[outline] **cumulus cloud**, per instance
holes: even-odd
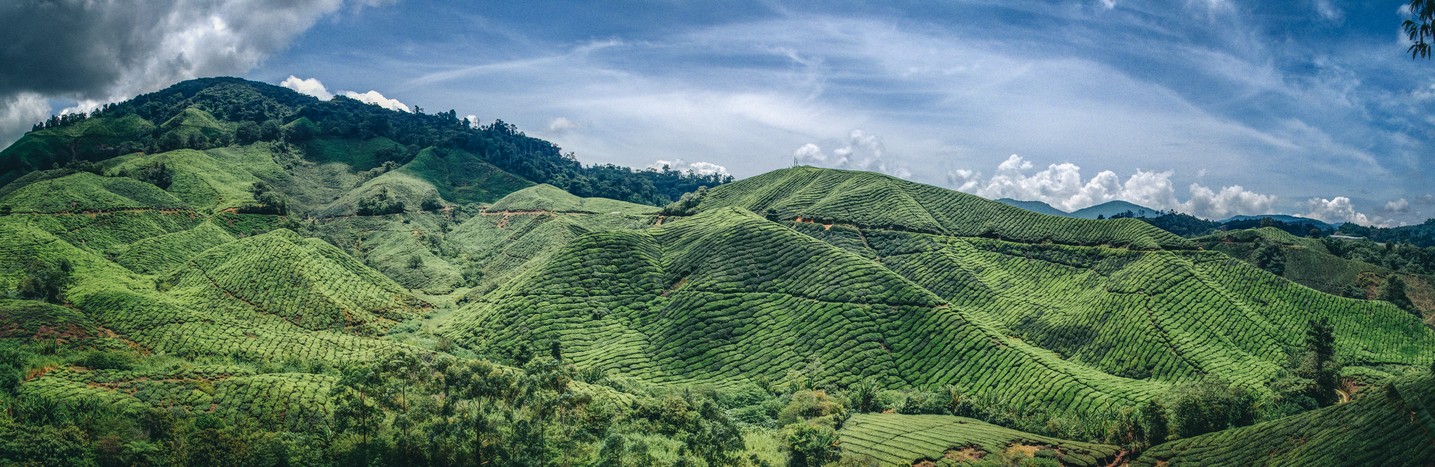
[[[568,118],[560,116],[552,119],[549,124],[547,129],[550,134],[561,134],[577,127],[577,125]]]
[[[1385,204],[1385,210],[1394,213],[1404,213],[1409,211],[1410,204],[1408,200],[1404,198],[1390,201]]]
[[[708,162],[700,161],[690,163],[680,159],[672,160],[658,160],[653,163],[648,165],[647,168],[657,170],[661,170],[665,167],[671,170],[686,173],[690,172],[700,175],[729,175],[727,168],[721,165]]]
[[[1193,183],[1189,188],[1191,195],[1190,199],[1182,204],[1184,211],[1212,219],[1222,219],[1237,215],[1265,214],[1273,212],[1277,198],[1272,195],[1265,195],[1245,190],[1242,186],[1238,185],[1224,187],[1219,190],[1214,190],[1208,187]]]
[[[1368,215],[1357,211],[1353,203],[1349,198],[1342,196],[1337,196],[1331,199],[1319,198],[1312,198],[1307,201],[1308,212],[1303,216],[1313,218],[1332,223],[1343,222],[1350,222],[1362,225],[1376,225]]]
[[[470,114],[465,116],[469,123],[470,127],[474,128],[478,128],[480,125],[479,120],[477,116],[473,114]]]
[[[79,103],[72,111],[82,111],[196,77],[240,74],[253,68],[265,57],[286,47],[294,37],[311,27],[320,18],[339,10],[345,0],[306,0],[279,2],[264,0],[222,0],[199,2],[168,0],[137,2],[101,0],[94,1],[0,2],[0,64],[0,102],[9,103],[28,95]],[[7,144],[40,118],[33,121],[2,121],[8,125],[0,129],[0,144]]]
[[[409,107],[396,99],[387,98],[377,91],[371,90],[364,93],[359,93],[352,91],[344,91],[342,95],[349,98],[370,104],[377,105],[386,109],[407,112],[411,112]]]
[[[291,74],[289,77],[280,83],[280,86],[293,90],[300,93],[312,96],[325,101],[332,99],[333,96],[319,80],[315,78],[301,79]]]
[[[1083,176],[1078,165],[1068,162],[1050,165],[1043,170],[1031,172],[1035,165],[1015,153],[1000,163],[992,177],[984,178],[982,172],[969,169],[960,169],[947,172],[948,184],[959,190],[990,198],[1007,198],[1042,201],[1063,210],[1072,211],[1110,201],[1122,200],[1158,209],[1172,209],[1207,218],[1225,218],[1232,215],[1271,213],[1277,197],[1248,191],[1238,185],[1214,189],[1195,182],[1188,187],[1190,195],[1186,201],[1178,200],[1172,179],[1174,172],[1137,170],[1123,181],[1115,172],[1105,169],[1088,179]]]
[[[1099,0],[1098,3],[1104,8],[1108,10],[1115,8],[1117,1],[1115,0]]]
[[[821,146],[815,143],[806,143],[794,150],[792,154],[794,164],[879,172],[903,178],[910,178],[912,174],[906,166],[886,158],[884,143],[880,137],[860,129],[853,129],[848,134],[846,139],[829,144],[833,149],[825,151]]]

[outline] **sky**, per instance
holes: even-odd
[[[1404,2],[1165,0],[878,2],[450,2],[415,0],[227,0],[187,1],[19,0],[0,6],[0,143],[5,145],[51,114],[87,110],[197,76],[238,76],[285,86],[326,99],[339,94],[401,111],[456,111],[486,124],[500,119],[573,152],[581,162],[725,172],[740,178],[798,164],[874,171],[989,197],[1040,200],[1067,211],[1118,199],[1218,220],[1237,214],[1293,213],[1329,221],[1381,225],[1410,224],[1434,217],[1435,61],[1410,59],[1400,27]]]

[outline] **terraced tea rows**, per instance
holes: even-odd
[[[1030,457],[1040,450],[1048,451],[1061,465],[1080,466],[1106,466],[1120,454],[1120,448],[1116,446],[1075,442],[1026,433],[968,418],[942,415],[857,414],[848,419],[840,432],[841,446],[845,456],[859,459],[870,458],[884,465],[914,465],[923,460],[932,461],[939,465],[975,461],[998,453],[1009,454],[1015,458]]]
[[[174,283],[176,295],[192,299],[194,303],[223,308],[232,308],[236,301],[254,308],[261,313],[277,316],[309,329],[334,329],[369,324],[385,327],[393,322],[415,317],[426,305],[391,280],[364,266],[331,245],[319,240],[303,238],[288,230],[277,231],[220,245],[190,259],[188,266],[175,273],[170,281]]]
[[[885,267],[950,300],[953,305],[990,316],[1027,341],[1106,372],[1129,377],[1177,381],[1209,373],[1253,387],[1262,385],[1283,368],[1291,351],[1303,345],[1305,327],[1312,316],[1325,316],[1336,326],[1338,349],[1347,365],[1422,364],[1432,357],[1427,351],[1435,342],[1428,328],[1408,319],[1408,314],[1381,303],[1335,298],[1282,280],[1220,254],[1197,252],[1143,252],[1112,248],[1021,244],[989,239],[962,238],[870,229],[856,232],[862,239],[861,251],[870,251]],[[850,246],[851,235],[798,227],[800,231]]]
[[[578,364],[666,385],[700,381],[726,385],[754,378],[783,379],[792,371],[815,367],[814,379],[843,387],[872,375],[890,387],[926,387],[952,384],[985,407],[1036,425],[1055,414],[1090,415],[1092,433],[1102,431],[1106,413],[1144,400],[1164,390],[1163,385],[1118,378],[1061,360],[1054,354],[1010,338],[989,320],[945,305],[937,297],[876,264],[740,211],[723,209],[641,232],[611,232],[582,236],[543,264],[458,312],[440,330],[461,344],[501,356],[519,342],[561,341],[565,357]]]
[[[1371,387],[1369,393],[1356,401],[1303,413],[1272,421],[1174,441],[1153,447],[1136,460],[1135,465],[1389,465],[1422,466],[1435,462],[1435,378],[1425,373],[1399,378],[1385,388]]]
[[[0,205],[7,205],[16,213],[42,213],[125,210],[130,209],[188,209],[188,205],[179,199],[153,185],[125,177],[104,177],[86,172],[53,179],[38,181],[20,188],[0,199]]]
[[[331,376],[301,373],[254,374],[251,370],[234,367],[201,367],[165,372],[151,372],[116,370],[88,370],[64,368],[52,371],[24,385],[20,395],[41,398],[60,405],[93,404],[116,411],[138,413],[151,409],[189,413],[212,413],[231,418],[242,415],[276,427],[306,428],[329,413],[329,392],[337,379]]]
[[[116,256],[115,261],[133,271],[144,274],[155,274],[170,271],[185,264],[189,259],[208,249],[236,240],[228,232],[212,223],[206,222],[192,229],[140,239],[126,247],[123,252]]]

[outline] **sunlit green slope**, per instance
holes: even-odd
[[[759,214],[784,219],[800,218],[821,223],[836,221],[862,226],[962,236],[977,236],[1038,243],[1045,242],[1080,245],[1113,245],[1138,249],[1191,248],[1189,241],[1136,220],[1096,221],[1042,215],[975,196],[875,173],[806,167],[798,167],[774,171],[718,187],[708,192],[697,207],[699,211],[731,206],[740,207]]]

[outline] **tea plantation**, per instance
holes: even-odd
[[[718,176],[578,164],[570,155],[501,121],[475,128],[453,115],[393,112],[343,97],[323,101],[265,84],[218,78],[197,80],[38,128],[0,153],[0,465],[1427,465],[1435,461],[1435,331],[1421,319],[1430,311],[1427,276],[1400,248],[1306,239],[1265,228],[1186,240],[1135,219],[1084,220],[1038,214],[957,192],[868,172],[794,167],[735,181]]]

